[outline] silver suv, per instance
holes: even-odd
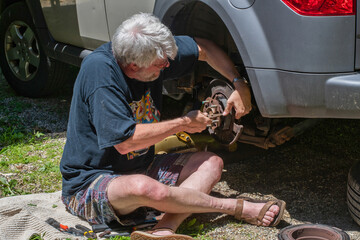
[[[67,78],[69,64],[80,66],[83,58],[101,44],[109,41],[117,26],[125,19],[137,12],[152,12],[157,16],[177,35],[183,34],[211,39],[221,47],[233,60],[241,73],[250,83],[253,94],[253,111],[239,122],[225,121],[212,132],[220,142],[229,143],[235,139],[264,148],[272,147],[281,144],[315,122],[317,118],[360,118],[360,20],[359,16],[360,1],[350,0],[98,0],[0,0],[0,66],[9,84],[20,94],[32,97],[38,97],[50,94],[61,86]],[[180,100],[185,93],[191,93],[200,100],[221,96],[216,110],[221,111],[232,86],[224,80],[206,64],[200,63],[191,76],[164,83],[164,94]],[[349,173],[348,194],[349,209],[355,221],[360,224],[360,167],[357,163]],[[308,119],[293,126],[278,127],[273,125],[286,118],[297,118]],[[227,129],[230,123],[237,127]]]

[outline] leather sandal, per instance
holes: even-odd
[[[141,231],[133,231],[130,237],[131,240],[147,240],[151,239],[162,240],[184,240],[193,239],[192,237],[185,235],[180,234],[176,234],[172,229],[166,228],[157,228],[159,229],[155,229],[148,231],[145,232]],[[169,231],[173,234],[167,235],[155,235],[152,233],[158,232],[160,231]]]
[[[239,220],[242,220],[248,223],[253,225],[262,226],[262,220],[267,212],[271,206],[275,205],[279,206],[279,212],[273,221],[269,226],[270,227],[277,226],[281,220],[283,216],[286,205],[285,201],[279,200],[257,200],[249,198],[242,198],[237,200],[237,205],[235,211],[235,215],[234,217]],[[252,218],[244,218],[240,216],[242,216],[243,206],[243,202],[245,201],[257,203],[265,203],[265,204],[256,217]]]

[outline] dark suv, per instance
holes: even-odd
[[[79,66],[83,58],[102,43],[109,41],[117,26],[126,18],[137,12],[152,12],[162,20],[176,35],[183,34],[211,39],[221,47],[233,60],[241,73],[250,83],[253,95],[253,111],[239,122],[232,119],[234,125],[243,127],[230,129],[229,134],[221,134],[227,130],[226,121],[218,125],[214,132],[220,142],[230,143],[234,139],[264,148],[268,148],[281,144],[315,122],[317,118],[360,118],[360,36],[359,1],[353,0],[179,0],[91,0],[84,1],[66,0],[0,0],[0,66],[5,77],[11,86],[20,94],[31,97],[38,97],[50,94],[61,86],[67,78],[69,64]],[[164,94],[179,100],[187,93],[191,93],[201,100],[221,95],[226,100],[233,86],[225,81],[206,64],[199,64],[193,74],[184,78],[164,83]],[[349,173],[348,192],[349,209],[354,219],[360,224],[360,165],[356,164]],[[305,120],[295,125],[278,127],[273,124],[284,118],[301,118]],[[217,109],[221,112],[225,103],[221,100]]]

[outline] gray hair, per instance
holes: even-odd
[[[126,65],[133,63],[137,64],[140,67],[148,67],[157,59],[164,59],[168,57],[171,59],[175,58],[178,49],[176,45],[175,40],[170,30],[165,25],[161,23],[159,19],[153,15],[148,13],[140,13],[134,15],[122,23],[117,29],[112,39],[112,50],[115,57],[121,64]]]

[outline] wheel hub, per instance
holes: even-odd
[[[25,23],[21,21],[16,21],[11,24],[6,32],[5,37],[5,53],[7,61],[11,70],[17,77],[23,81],[28,81],[32,79],[35,75],[39,67],[40,63],[40,53],[38,45],[37,40],[34,33],[30,27]]]

